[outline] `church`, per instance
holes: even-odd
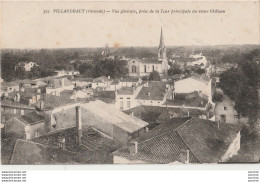
[[[133,59],[128,62],[129,76],[134,77],[139,77],[148,76],[151,72],[156,71],[158,72],[160,76],[166,76],[168,73],[168,63],[166,55],[166,47],[165,47],[163,34],[162,27],[161,29],[160,42],[158,50],[158,58],[156,59],[149,58],[137,59]]]

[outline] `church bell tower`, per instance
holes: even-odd
[[[158,61],[162,61],[166,59],[167,59],[166,56],[166,48],[164,42],[163,31],[161,26],[160,44],[159,43],[158,54]]]

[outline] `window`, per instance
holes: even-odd
[[[38,131],[35,132],[35,137],[36,137],[40,136],[40,132]]]
[[[224,110],[227,110],[227,108],[228,107],[224,106]]]
[[[146,67],[146,65],[144,65],[144,72],[146,73],[147,72]]]
[[[155,70],[155,66],[154,65],[152,66],[153,72]]]
[[[127,101],[127,108],[130,108],[130,101]]]
[[[123,97],[120,97],[120,99],[123,99]]]
[[[132,67],[132,73],[136,73],[136,66],[134,64]]]
[[[220,118],[221,122],[226,122],[226,115],[223,114],[219,116],[222,118]]]
[[[123,110],[123,101],[120,101],[120,110]]]
[[[131,98],[126,98],[129,99]]]
[[[21,113],[21,115],[24,115],[24,110],[22,108]]]

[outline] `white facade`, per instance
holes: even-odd
[[[136,99],[135,99],[138,94],[142,88],[144,86],[142,85],[138,87],[137,86],[133,94],[119,94],[116,92],[115,108],[119,110],[127,110],[135,107],[138,106]]]
[[[190,93],[196,91],[201,92],[209,97],[209,101],[212,102],[212,93],[211,82],[211,78],[208,82],[195,79],[191,77],[187,78],[184,79],[180,80],[179,80],[175,82],[175,93]]]
[[[168,62],[166,59],[162,61],[157,61],[149,62],[149,60],[146,62],[142,60],[132,60],[128,62],[129,77],[130,76],[134,77],[141,76],[139,77],[148,76],[151,72],[156,71],[158,72],[160,76],[164,76],[167,75],[168,69],[169,69]]]

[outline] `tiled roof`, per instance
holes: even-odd
[[[77,102],[71,99],[68,99],[53,95],[48,94],[44,94],[40,99],[39,101],[34,104],[35,105],[39,107],[40,105],[40,101],[44,101],[44,108],[47,109],[52,109],[58,107],[77,103]]]
[[[14,82],[1,82],[1,87],[8,87],[15,86],[19,86],[19,84]]]
[[[18,164],[16,165],[23,164],[65,164],[63,163],[71,164],[76,163],[74,158],[75,154],[72,153],[58,148],[51,147],[37,143],[29,141],[18,139],[15,144],[12,157],[10,163],[11,164]]]
[[[122,87],[121,89],[117,90],[117,94],[120,95],[133,95],[135,90],[135,87]]]
[[[139,78],[129,77],[125,77],[127,78],[123,78],[119,81],[124,82],[138,82],[139,80]]]
[[[167,100],[165,104],[163,105],[172,106],[170,105],[175,106],[179,106],[196,107],[205,107],[207,105],[208,101],[208,99],[200,96],[197,94],[196,96],[188,98],[188,96],[184,98],[176,98],[176,96],[174,100]]]
[[[61,88],[62,86],[62,79],[64,79],[64,86],[74,85],[73,84],[73,83],[65,77],[66,78],[59,79],[55,79],[51,80],[49,85],[53,88]]]
[[[100,77],[94,78],[93,81],[95,83],[108,82],[110,82],[112,80],[107,77],[103,76]]]
[[[37,95],[37,89],[35,88],[25,88],[24,91],[14,91],[8,94],[8,97],[11,98],[15,97],[17,93],[19,93],[21,97],[26,98],[33,98],[31,97]]]
[[[195,74],[191,76],[191,78],[201,81],[205,82],[209,82],[211,79],[208,77],[204,75]]]
[[[36,124],[42,122],[44,122],[46,117],[47,117],[47,115],[43,113],[36,113],[35,111],[30,113],[29,113],[25,115],[19,116],[18,115],[17,119],[22,120],[30,125]]]
[[[239,125],[220,123],[219,130],[217,122],[197,118],[193,118],[188,122],[177,129],[182,138],[192,151],[198,158],[201,163],[216,163],[220,161],[221,156],[225,154],[229,146],[234,139],[241,128]]]
[[[165,95],[166,84],[162,82],[158,81],[153,81],[148,83],[148,87],[143,87],[137,96],[136,99],[145,100],[163,100],[163,99]],[[150,97],[149,95],[150,92]]]
[[[132,160],[141,160],[145,161],[149,163],[169,163],[180,160],[180,154],[182,150],[187,150],[189,149],[179,134],[176,130],[177,127],[183,124],[183,122],[178,123],[174,123],[168,124],[164,127],[165,126],[160,125],[156,127],[147,133],[143,136],[136,139],[138,142],[138,150],[137,154],[131,155],[129,151],[128,147],[122,147],[113,154]],[[199,162],[195,155],[190,151],[190,163],[197,163]]]
[[[143,63],[150,64],[161,64],[163,63],[157,60],[159,59],[146,58],[142,58],[144,59],[139,59],[138,61]]]
[[[180,154],[182,150],[189,150],[190,152],[189,159],[191,163],[217,163],[220,159],[220,158],[226,151],[228,147],[234,139],[240,129],[240,127],[236,125],[222,124],[218,130],[217,127],[217,123],[213,121],[194,118],[185,122],[180,120],[179,123],[170,122],[166,122],[156,127],[147,133],[143,136],[136,139],[138,143],[138,151],[135,155],[130,154],[128,146],[125,146],[114,152],[114,154],[131,160],[142,160],[151,163],[169,163],[180,160]]]
[[[22,108],[27,109],[35,109],[35,107],[26,105],[20,103],[5,99],[4,98],[1,102],[2,107],[3,106],[10,107]]]

